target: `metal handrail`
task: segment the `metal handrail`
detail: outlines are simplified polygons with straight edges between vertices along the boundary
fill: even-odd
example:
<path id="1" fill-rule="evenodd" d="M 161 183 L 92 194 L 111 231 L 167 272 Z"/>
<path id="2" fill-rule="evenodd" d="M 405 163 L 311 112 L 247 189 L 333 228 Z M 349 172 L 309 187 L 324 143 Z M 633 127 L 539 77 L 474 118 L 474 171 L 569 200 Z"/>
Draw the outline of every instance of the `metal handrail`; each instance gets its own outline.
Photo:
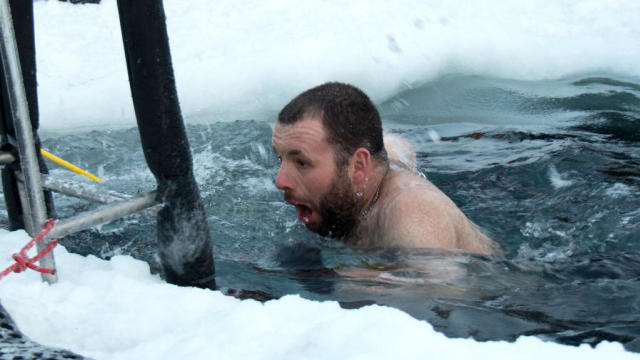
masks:
<path id="1" fill-rule="evenodd" d="M 18 146 L 18 153 L 24 178 L 25 191 L 28 202 L 26 205 L 30 207 L 31 219 L 24 219 L 30 222 L 32 231 L 43 227 L 47 219 L 47 214 L 40 174 L 39 165 L 24 85 L 10 7 L 7 0 L 0 0 L 0 51 L 2 58 L 3 71 L 7 80 L 8 97 Z M 40 259 L 40 266 L 55 269 L 55 261 L 52 253 L 49 253 Z M 54 283 L 58 280 L 56 274 L 43 274 L 42 279 L 49 283 Z M 37 243 L 38 252 L 45 249 L 48 241 L 41 241 Z M 35 237 L 35 233 L 30 235 Z"/>
<path id="2" fill-rule="evenodd" d="M 156 191 L 151 191 L 140 196 L 103 205 L 96 209 L 84 212 L 63 220 L 56 222 L 55 226 L 45 238 L 46 239 L 58 238 L 99 225 L 111 222 L 118 219 L 132 214 L 157 204 L 156 199 Z"/>
<path id="3" fill-rule="evenodd" d="M 70 180 L 60 180 L 46 174 L 41 174 L 43 184 L 43 188 L 55 192 L 65 195 L 97 203 L 105 204 L 121 200 L 125 200 L 133 197 L 130 195 L 112 191 L 106 191 L 102 189 L 98 190 L 88 185 Z M 19 182 L 24 182 L 24 178 L 21 172 L 16 172 L 16 177 Z"/>

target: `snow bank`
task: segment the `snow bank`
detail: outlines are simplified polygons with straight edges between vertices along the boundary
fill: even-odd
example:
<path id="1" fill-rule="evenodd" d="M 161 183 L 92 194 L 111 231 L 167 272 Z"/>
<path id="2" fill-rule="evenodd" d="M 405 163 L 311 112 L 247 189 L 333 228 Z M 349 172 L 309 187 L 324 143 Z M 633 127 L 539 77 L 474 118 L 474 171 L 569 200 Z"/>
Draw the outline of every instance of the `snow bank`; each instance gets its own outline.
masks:
<path id="1" fill-rule="evenodd" d="M 349 82 L 361 87 L 376 101 L 384 100 L 408 84 L 428 81 L 444 74 L 458 73 L 526 80 L 552 79 L 582 73 L 610 73 L 639 78 L 640 39 L 640 2 L 627 0 L 583 0 L 498 2 L 483 0 L 457 2 L 434 0 L 354 0 L 346 2 L 278 0 L 274 1 L 192 0 L 164 0 L 168 30 L 177 85 L 183 111 L 189 121 L 227 121 L 252 118 L 263 119 L 279 109 L 300 91 L 330 80 Z M 39 90 L 42 128 L 52 130 L 99 126 L 135 125 L 116 5 L 116 0 L 103 0 L 101 4 L 80 6 L 58 1 L 39 1 L 34 4 Z"/>
<path id="2" fill-rule="evenodd" d="M 605 342 L 593 349 L 586 345 L 577 348 L 542 341 L 533 337 L 522 337 L 514 343 L 500 342 L 480 343 L 470 339 L 450 339 L 437 332 L 426 322 L 417 320 L 396 309 L 374 305 L 355 310 L 343 310 L 337 302 L 313 302 L 294 295 L 263 303 L 252 300 L 241 301 L 214 291 L 170 285 L 150 273 L 147 264 L 127 256 L 115 256 L 108 262 L 92 256 L 85 257 L 67 252 L 64 247 L 58 246 L 55 251 L 60 281 L 53 286 L 41 282 L 38 274 L 31 272 L 12 274 L 0 281 L 0 299 L 19 327 L 28 337 L 45 345 L 59 347 L 97 359 L 383 359 L 443 357 L 450 359 L 555 359 L 578 358 L 582 360 L 607 358 L 624 359 L 638 358 L 637 354 L 626 352 L 621 344 Z M 0 265 L 3 269 L 12 263 L 11 254 L 18 251 L 28 240 L 26 233 L 0 230 Z"/>

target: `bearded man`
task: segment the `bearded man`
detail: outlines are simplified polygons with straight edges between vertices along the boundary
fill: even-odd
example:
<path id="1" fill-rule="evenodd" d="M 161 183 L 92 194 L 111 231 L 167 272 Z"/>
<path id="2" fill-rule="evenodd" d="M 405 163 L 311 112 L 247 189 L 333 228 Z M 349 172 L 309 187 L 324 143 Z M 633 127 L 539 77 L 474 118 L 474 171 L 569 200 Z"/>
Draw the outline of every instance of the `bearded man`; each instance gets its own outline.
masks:
<path id="1" fill-rule="evenodd" d="M 274 126 L 272 140 L 274 150 L 280 161 L 280 168 L 275 183 L 277 188 L 284 191 L 284 200 L 295 206 L 298 218 L 308 229 L 321 235 L 339 238 L 349 244 L 361 247 L 441 248 L 459 249 L 474 253 L 491 254 L 498 250 L 498 246 L 478 229 L 445 194 L 415 171 L 415 153 L 409 142 L 397 136 L 383 136 L 381 120 L 378 111 L 365 93 L 350 85 L 339 83 L 327 83 L 306 91 L 299 95 L 282 109 Z"/>

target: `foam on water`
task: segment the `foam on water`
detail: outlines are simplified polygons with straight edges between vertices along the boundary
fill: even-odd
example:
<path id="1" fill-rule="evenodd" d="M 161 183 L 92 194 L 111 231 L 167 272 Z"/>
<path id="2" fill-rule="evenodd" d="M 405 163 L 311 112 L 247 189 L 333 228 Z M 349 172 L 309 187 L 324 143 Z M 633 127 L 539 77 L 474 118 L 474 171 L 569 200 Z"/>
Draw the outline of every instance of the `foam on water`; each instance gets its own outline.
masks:
<path id="1" fill-rule="evenodd" d="M 556 168 L 555 166 L 551 165 L 549 167 L 549 178 L 554 188 L 559 189 L 573 184 L 573 181 L 565 179 L 565 176 L 560 174 Z"/>
<path id="2" fill-rule="evenodd" d="M 184 113 L 199 121 L 232 120 L 277 111 L 289 99 L 303 89 L 331 79 L 359 85 L 378 102 L 417 82 L 424 82 L 449 72 L 532 80 L 557 78 L 571 74 L 594 72 L 615 73 L 630 77 L 640 77 L 636 59 L 640 58 L 640 26 L 637 20 L 640 2 L 620 0 L 490 2 L 483 0 L 454 3 L 435 0 L 394 2 L 359 0 L 346 3 L 313 1 L 303 3 L 285 0 L 274 2 L 251 1 L 247 2 L 195 0 L 190 1 L 166 0 L 165 7 L 178 89 Z M 51 130 L 91 126 L 134 125 L 133 115 L 115 0 L 105 0 L 99 5 L 74 6 L 67 3 L 45 1 L 35 2 L 38 76 L 42 126 Z"/>
<path id="3" fill-rule="evenodd" d="M 436 143 L 440 142 L 441 138 L 441 136 L 433 129 L 429 129 L 428 132 L 429 138 L 435 143 Z"/>
<path id="4" fill-rule="evenodd" d="M 610 197 L 614 198 L 618 198 L 629 195 L 633 189 L 631 186 L 621 183 L 616 183 L 611 186 L 605 190 L 605 194 Z"/>

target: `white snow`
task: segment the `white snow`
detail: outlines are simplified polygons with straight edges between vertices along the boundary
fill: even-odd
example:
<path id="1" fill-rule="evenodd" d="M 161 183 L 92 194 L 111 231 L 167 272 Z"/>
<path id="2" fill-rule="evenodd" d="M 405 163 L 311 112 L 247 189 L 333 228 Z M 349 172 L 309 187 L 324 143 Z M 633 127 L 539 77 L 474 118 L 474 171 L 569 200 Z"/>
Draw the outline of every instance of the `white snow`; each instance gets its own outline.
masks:
<path id="1" fill-rule="evenodd" d="M 626 352 L 620 343 L 603 342 L 593 349 L 587 345 L 571 347 L 543 341 L 533 337 L 520 337 L 515 343 L 501 342 L 477 342 L 471 339 L 449 339 L 437 332 L 426 322 L 417 320 L 397 309 L 374 305 L 355 310 L 341 309 L 336 301 L 314 302 L 292 295 L 262 304 L 253 300 L 238 300 L 215 291 L 169 285 L 150 273 L 147 264 L 127 256 L 115 256 L 108 262 L 92 256 L 85 257 L 67 252 L 60 244 L 55 251 L 60 281 L 54 285 L 43 283 L 36 272 L 13 273 L 0 281 L 0 298 L 22 331 L 32 339 L 45 345 L 60 347 L 97 359 L 401 359 L 425 358 L 470 359 L 555 359 L 578 358 L 582 360 L 607 358 L 624 359 L 640 358 L 637 354 Z M 29 239 L 24 231 L 10 232 L 0 229 L 0 267 L 4 269 L 12 263 L 11 254 L 18 251 Z"/>
<path id="2" fill-rule="evenodd" d="M 301 1 L 165 0 L 165 5 L 172 56 L 183 113 L 189 121 L 225 121 L 264 117 L 265 112 L 275 112 L 300 91 L 329 80 L 354 83 L 378 102 L 394 94 L 406 84 L 426 81 L 449 72 L 528 80 L 551 79 L 590 72 L 619 74 L 639 78 L 640 41 L 639 2 L 632 0 L 584 0 L 499 2 L 484 0 L 453 2 L 437 0 L 401 0 Z M 135 125 L 115 0 L 103 0 L 101 5 L 73 5 L 52 0 L 35 2 L 35 16 L 38 75 L 42 128 L 51 130 L 96 126 Z"/>

